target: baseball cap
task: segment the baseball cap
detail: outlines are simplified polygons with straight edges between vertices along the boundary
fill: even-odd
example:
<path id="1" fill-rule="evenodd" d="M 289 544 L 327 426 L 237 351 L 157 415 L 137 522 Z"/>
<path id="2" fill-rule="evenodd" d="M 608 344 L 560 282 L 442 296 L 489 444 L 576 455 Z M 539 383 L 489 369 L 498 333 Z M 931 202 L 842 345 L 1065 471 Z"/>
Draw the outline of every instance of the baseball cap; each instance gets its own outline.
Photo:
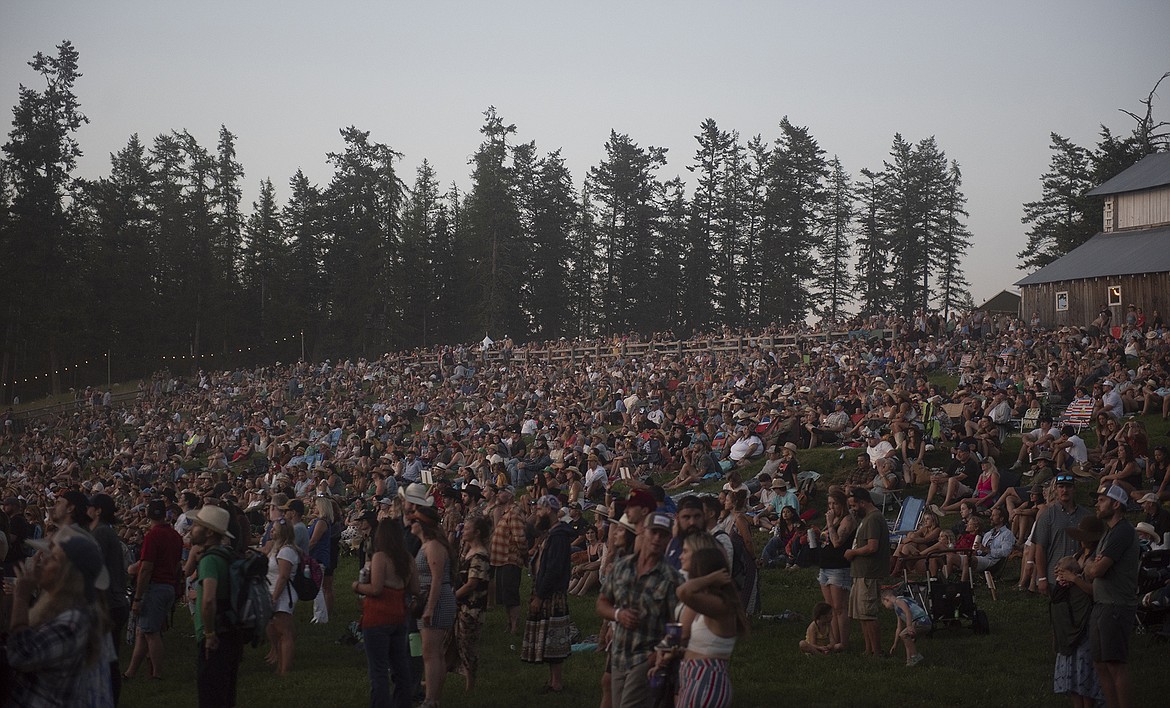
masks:
<path id="1" fill-rule="evenodd" d="M 642 507 L 652 512 L 659 506 L 652 493 L 644 489 L 636 489 L 630 494 L 625 507 Z"/>
<path id="2" fill-rule="evenodd" d="M 646 525 L 649 530 L 663 530 L 668 533 L 671 533 L 673 528 L 673 521 L 669 515 L 661 513 L 654 513 L 648 519 Z"/>
<path id="3" fill-rule="evenodd" d="M 1138 502 L 1143 504 L 1146 503 L 1159 503 L 1159 498 L 1157 494 L 1152 493 L 1148 493 L 1139 498 Z"/>
<path id="4" fill-rule="evenodd" d="M 1128 504 L 1129 500 L 1129 496 L 1125 489 L 1119 485 L 1113 484 L 1107 490 L 1103 491 L 1106 496 L 1124 506 Z"/>

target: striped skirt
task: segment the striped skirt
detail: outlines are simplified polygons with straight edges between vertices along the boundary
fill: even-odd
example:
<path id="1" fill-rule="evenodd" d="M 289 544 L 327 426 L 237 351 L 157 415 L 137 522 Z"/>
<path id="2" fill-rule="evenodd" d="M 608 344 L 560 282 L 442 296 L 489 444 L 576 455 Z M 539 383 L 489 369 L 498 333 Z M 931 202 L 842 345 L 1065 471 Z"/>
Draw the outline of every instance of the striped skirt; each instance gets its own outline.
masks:
<path id="1" fill-rule="evenodd" d="M 729 708 L 732 704 L 732 690 L 729 673 L 729 661 L 724 659 L 683 659 L 680 663 L 679 683 L 680 688 L 675 708 Z"/>
<path id="2" fill-rule="evenodd" d="M 539 663 L 544 662 L 555 663 L 563 661 L 571 654 L 570 634 L 572 629 L 566 593 L 557 592 L 547 599 L 542 601 L 537 611 L 529 614 L 525 627 L 521 655 L 521 659 L 526 662 Z"/>

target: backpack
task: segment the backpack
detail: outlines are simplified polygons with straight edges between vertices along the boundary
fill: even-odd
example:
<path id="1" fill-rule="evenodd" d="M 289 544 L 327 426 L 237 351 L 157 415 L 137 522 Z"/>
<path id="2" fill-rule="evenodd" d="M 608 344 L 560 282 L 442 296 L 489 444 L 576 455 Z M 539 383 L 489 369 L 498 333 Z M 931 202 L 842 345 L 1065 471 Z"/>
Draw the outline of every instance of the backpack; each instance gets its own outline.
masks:
<path id="1" fill-rule="evenodd" d="M 296 591 L 300 601 L 314 601 L 319 592 L 323 578 L 323 570 L 321 564 L 315 559 L 303 553 L 298 549 L 299 561 L 290 578 L 290 585 Z"/>
<path id="2" fill-rule="evenodd" d="M 732 579 L 737 589 L 742 591 L 746 584 L 747 576 L 747 563 L 750 562 L 747 548 L 743 540 L 738 533 L 731 534 L 726 531 L 720 530 L 713 534 L 716 538 L 722 535 L 728 536 L 731 542 L 733 552 L 732 554 L 731 573 Z"/>
<path id="3" fill-rule="evenodd" d="M 250 550 L 241 555 L 233 553 L 228 547 L 218 546 L 208 551 L 224 559 L 228 564 L 228 584 L 227 601 L 223 603 L 218 612 L 219 624 L 225 631 L 234 632 L 245 643 L 249 643 L 255 648 L 265 638 L 267 625 L 273 611 L 270 590 L 267 583 L 268 559 L 261 553 Z"/>

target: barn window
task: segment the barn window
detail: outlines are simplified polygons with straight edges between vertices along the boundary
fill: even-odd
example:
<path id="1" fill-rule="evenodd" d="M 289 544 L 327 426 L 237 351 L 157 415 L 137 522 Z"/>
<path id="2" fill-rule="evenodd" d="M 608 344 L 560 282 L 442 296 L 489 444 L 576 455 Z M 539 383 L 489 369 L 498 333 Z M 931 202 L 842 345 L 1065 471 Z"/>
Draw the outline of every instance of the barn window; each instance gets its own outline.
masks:
<path id="1" fill-rule="evenodd" d="M 1064 312 L 1069 310 L 1069 297 L 1067 291 L 1059 291 L 1055 293 L 1055 310 L 1058 312 Z"/>
<path id="2" fill-rule="evenodd" d="M 1108 302 L 1109 306 L 1120 306 L 1122 303 L 1121 285 L 1110 285 L 1108 288 Z"/>

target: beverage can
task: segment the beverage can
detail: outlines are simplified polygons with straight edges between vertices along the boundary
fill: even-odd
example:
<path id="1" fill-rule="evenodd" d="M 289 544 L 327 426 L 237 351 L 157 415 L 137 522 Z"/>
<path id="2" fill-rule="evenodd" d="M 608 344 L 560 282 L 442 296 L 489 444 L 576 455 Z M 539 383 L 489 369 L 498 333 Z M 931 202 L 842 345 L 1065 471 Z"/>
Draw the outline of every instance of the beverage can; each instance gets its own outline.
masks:
<path id="1" fill-rule="evenodd" d="M 810 549 L 816 549 L 818 546 L 819 540 L 815 531 L 815 530 L 810 528 L 807 532 L 808 541 Z"/>

